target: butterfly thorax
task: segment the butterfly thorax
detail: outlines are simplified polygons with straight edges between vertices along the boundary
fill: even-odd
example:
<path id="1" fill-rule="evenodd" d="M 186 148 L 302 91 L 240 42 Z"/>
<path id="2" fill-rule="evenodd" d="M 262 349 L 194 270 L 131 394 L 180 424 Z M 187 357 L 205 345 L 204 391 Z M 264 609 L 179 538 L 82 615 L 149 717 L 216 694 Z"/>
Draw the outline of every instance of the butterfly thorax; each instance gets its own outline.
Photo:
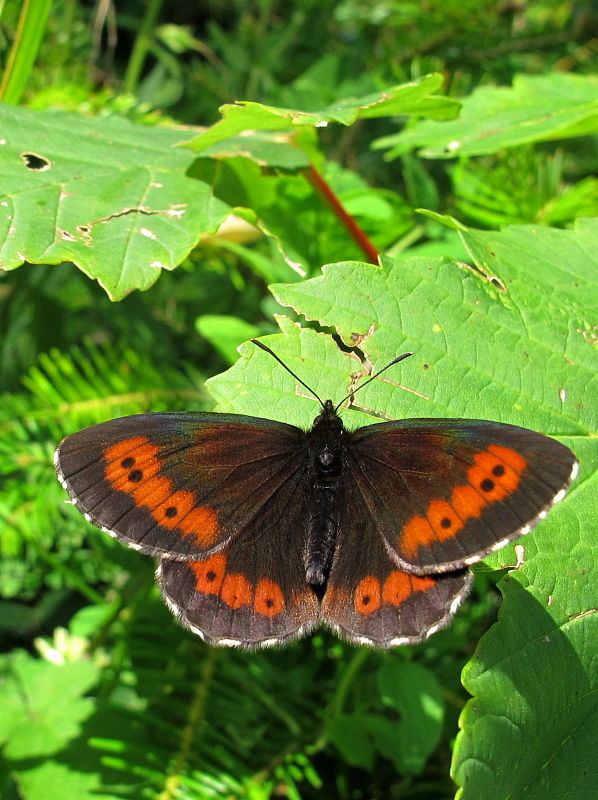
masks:
<path id="1" fill-rule="evenodd" d="M 332 402 L 328 399 L 323 406 L 322 413 L 315 419 L 311 430 L 308 435 L 310 458 L 309 462 L 311 495 L 304 563 L 306 571 L 306 579 L 309 584 L 319 586 L 325 584 L 332 560 L 338 527 L 339 499 L 343 469 L 343 449 L 346 432 Z"/>

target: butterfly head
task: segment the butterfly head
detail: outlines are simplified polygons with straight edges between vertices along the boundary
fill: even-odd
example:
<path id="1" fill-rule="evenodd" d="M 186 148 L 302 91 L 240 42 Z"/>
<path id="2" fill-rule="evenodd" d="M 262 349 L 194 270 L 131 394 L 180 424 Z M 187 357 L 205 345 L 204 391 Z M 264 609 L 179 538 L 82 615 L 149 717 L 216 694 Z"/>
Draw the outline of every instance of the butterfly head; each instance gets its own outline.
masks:
<path id="1" fill-rule="evenodd" d="M 341 452 L 344 435 L 344 425 L 336 410 L 332 400 L 327 400 L 323 403 L 321 412 L 314 420 L 310 434 L 314 446 L 312 450 L 317 468 L 325 472 L 334 471 L 336 466 L 340 463 Z"/>
<path id="2" fill-rule="evenodd" d="M 332 400 L 328 399 L 322 405 L 322 412 L 315 418 L 313 425 L 323 426 L 324 425 L 330 426 L 336 429 L 341 429 L 343 425 L 342 421 L 338 415 L 337 410 Z"/>

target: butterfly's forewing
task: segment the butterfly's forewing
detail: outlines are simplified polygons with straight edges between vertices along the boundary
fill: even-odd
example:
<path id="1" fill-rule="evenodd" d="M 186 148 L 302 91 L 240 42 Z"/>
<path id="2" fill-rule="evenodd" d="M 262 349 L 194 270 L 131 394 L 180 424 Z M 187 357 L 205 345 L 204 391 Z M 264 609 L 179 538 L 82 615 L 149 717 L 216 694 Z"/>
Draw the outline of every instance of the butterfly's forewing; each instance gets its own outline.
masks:
<path id="1" fill-rule="evenodd" d="M 564 494 L 577 469 L 575 457 L 570 450 L 553 439 L 526 429 L 494 422 L 440 419 L 422 419 L 382 423 L 361 428 L 351 434 L 347 453 L 348 467 L 363 503 L 396 560 L 407 570 L 421 575 L 453 570 L 475 562 L 518 536 L 528 532 Z"/>
<path id="2" fill-rule="evenodd" d="M 251 524 L 221 551 L 198 562 L 178 562 L 163 558 L 158 569 L 158 581 L 165 600 L 182 623 L 209 643 L 250 648 L 280 644 L 304 634 L 319 622 L 319 602 L 305 579 L 304 550 L 308 494 L 304 484 L 285 487 L 284 495 L 272 500 L 278 511 L 269 524 L 257 522 Z"/>
<path id="3" fill-rule="evenodd" d="M 246 416 L 202 413 L 155 413 L 117 419 L 90 427 L 65 438 L 57 450 L 55 460 L 60 479 L 78 508 L 88 520 L 133 548 L 155 556 L 165 555 L 174 560 L 201 560 L 247 530 L 273 530 L 286 514 L 285 503 L 279 496 L 293 493 L 295 487 L 304 483 L 305 457 L 305 434 L 294 426 Z"/>
<path id="4" fill-rule="evenodd" d="M 355 483 L 349 481 L 344 484 L 339 530 L 343 533 L 338 539 L 332 567 L 322 605 L 322 619 L 341 635 L 358 644 L 389 647 L 420 642 L 448 623 L 470 588 L 472 577 L 467 570 L 421 576 L 404 572 L 390 556 L 378 528 L 378 521 L 365 503 Z"/>

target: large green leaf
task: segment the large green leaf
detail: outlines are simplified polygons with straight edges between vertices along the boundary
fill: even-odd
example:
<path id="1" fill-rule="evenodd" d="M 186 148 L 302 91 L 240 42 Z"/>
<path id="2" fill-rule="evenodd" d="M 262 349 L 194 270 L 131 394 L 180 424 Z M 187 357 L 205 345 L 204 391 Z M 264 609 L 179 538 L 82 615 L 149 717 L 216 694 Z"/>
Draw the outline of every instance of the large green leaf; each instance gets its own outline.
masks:
<path id="1" fill-rule="evenodd" d="M 134 289 L 146 289 L 155 283 L 162 269 L 175 269 L 196 243 L 202 233 L 214 231 L 231 208 L 213 197 L 210 186 L 185 175 L 195 156 L 188 150 L 176 146 L 192 136 L 192 131 L 141 126 L 117 119 L 88 119 L 76 114 L 37 112 L 0 104 L 0 126 L 2 130 L 0 208 L 0 268 L 10 271 L 25 262 L 54 264 L 72 260 L 81 270 L 101 284 L 112 299 L 120 299 Z"/>
<path id="2" fill-rule="evenodd" d="M 402 114 L 410 114 L 438 119 L 449 119 L 455 116 L 459 108 L 459 103 L 451 98 L 433 95 L 443 84 L 443 75 L 430 74 L 417 81 L 388 88 L 382 91 L 359 98 L 344 98 L 318 111 L 301 111 L 296 109 L 280 108 L 248 101 L 225 105 L 220 108 L 222 119 L 194 139 L 189 146 L 199 152 L 223 142 L 229 144 L 234 137 L 258 131 L 290 131 L 297 126 L 322 127 L 332 123 L 350 125 L 361 118 L 372 118 Z M 247 150 L 251 145 L 252 140 L 248 139 Z"/>
<path id="3" fill-rule="evenodd" d="M 454 112 L 455 102 L 429 93 L 439 87 L 440 77 L 432 75 L 417 82 L 356 100 L 347 100 L 318 114 L 268 108 L 254 103 L 248 111 L 233 105 L 234 128 L 244 132 L 223 142 L 219 122 L 205 133 L 213 146 L 203 150 L 201 159 L 181 144 L 190 141 L 197 130 L 148 127 L 113 118 L 91 119 L 75 114 L 30 111 L 0 104 L 0 171 L 4 177 L 0 191 L 0 269 L 12 270 L 27 262 L 56 264 L 70 260 L 89 277 L 96 279 L 114 301 L 135 290 L 151 288 L 163 269 L 174 270 L 205 234 L 211 234 L 234 208 L 275 240 L 289 265 L 304 273 L 327 260 L 361 255 L 361 251 L 312 186 L 304 172 L 312 160 L 321 160 L 315 128 L 326 120 L 350 122 L 360 117 L 404 113 L 441 115 Z M 349 208 L 365 227 L 387 231 L 377 246 L 388 244 L 388 230 L 400 236 L 409 224 L 410 209 L 385 205 L 384 226 L 378 222 L 381 201 L 365 183 L 359 208 Z M 270 133 L 267 126 L 292 127 L 297 124 L 301 129 L 291 138 Z M 344 187 L 328 177 L 342 201 Z M 262 169 L 273 166 L 286 168 L 284 172 Z"/>
<path id="4" fill-rule="evenodd" d="M 568 138 L 596 132 L 598 128 L 598 77 L 563 73 L 556 73 L 540 76 L 519 75 L 514 80 L 512 88 L 481 86 L 462 102 L 462 110 L 458 119 L 449 121 L 424 120 L 397 134 L 379 139 L 374 146 L 379 149 L 391 148 L 387 157 L 391 159 L 414 148 L 420 148 L 420 155 L 430 158 L 452 158 L 459 155 L 477 155 L 493 153 L 501 149 L 526 143 Z"/>
<path id="5" fill-rule="evenodd" d="M 357 395 L 356 405 L 392 417 L 454 416 L 488 418 L 519 424 L 563 436 L 585 436 L 595 425 L 596 410 L 584 399 L 596 381 L 590 304 L 598 265 L 596 258 L 597 226 L 589 221 L 574 232 L 522 226 L 497 234 L 463 230 L 460 235 L 474 257 L 473 265 L 436 258 L 415 258 L 394 264 L 387 258 L 383 268 L 350 262 L 327 266 L 322 277 L 298 283 L 272 287 L 277 300 L 322 325 L 334 327 L 348 345 L 357 344 L 377 368 L 401 352 L 412 349 L 416 355 Z M 230 371 L 209 383 L 223 410 L 235 409 L 247 413 L 279 412 L 288 420 L 308 425 L 318 409 L 313 400 L 293 396 L 294 381 L 271 360 L 248 345 L 245 358 Z M 286 335 L 271 340 L 274 347 L 320 396 L 341 399 L 352 387 L 351 373 L 364 370 L 356 355 L 343 354 L 326 335 L 298 329 L 285 320 L 280 321 Z M 499 264 L 490 260 L 491 247 L 505 241 Z M 349 421 L 362 422 L 363 418 L 355 409 L 345 412 Z"/>
<path id="6" fill-rule="evenodd" d="M 463 672 L 463 684 L 474 696 L 463 712 L 453 762 L 453 778 L 462 788 L 458 793 L 459 800 L 520 800 L 594 800 L 598 781 L 595 745 L 598 738 L 598 662 L 595 655 L 598 638 L 598 615 L 595 608 L 598 579 L 595 537 L 597 482 L 595 475 L 572 490 L 569 501 L 553 511 L 548 523 L 524 541 L 523 567 L 505 577 L 499 585 L 505 598 L 498 621 L 482 639 L 475 654 Z M 585 450 L 578 449 L 578 455 L 584 460 Z"/>
<path id="7" fill-rule="evenodd" d="M 345 342 L 359 347 L 366 361 L 339 349 L 328 334 L 302 328 L 281 317 L 281 332 L 266 341 L 319 396 L 339 400 L 349 392 L 370 361 L 377 368 L 405 350 L 416 354 L 356 395 L 354 408 L 341 412 L 350 426 L 374 421 L 363 414 L 377 412 L 392 418 L 442 416 L 483 418 L 518 424 L 555 436 L 575 450 L 581 462 L 581 474 L 566 500 L 527 538 L 486 560 L 494 568 L 523 561 L 523 568 L 509 577 L 500 621 L 486 636 L 464 677 L 467 687 L 477 695 L 464 715 L 454 774 L 465 787 L 463 797 L 518 798 L 516 787 L 529 787 L 532 798 L 591 797 L 593 767 L 586 744 L 576 750 L 575 794 L 566 794 L 573 772 L 572 753 L 587 723 L 589 737 L 595 722 L 591 691 L 596 689 L 594 620 L 591 597 L 595 594 L 593 524 L 590 499 L 598 457 L 595 446 L 597 377 L 594 321 L 598 276 L 598 222 L 584 221 L 572 232 L 523 225 L 497 233 L 462 229 L 460 234 L 473 264 L 424 257 L 393 262 L 385 259 L 382 269 L 357 262 L 326 266 L 321 277 L 296 284 L 272 287 L 277 299 L 311 320 L 336 330 Z M 318 403 L 268 355 L 247 344 L 237 365 L 208 383 L 220 409 L 258 415 L 307 426 L 318 412 Z"/>

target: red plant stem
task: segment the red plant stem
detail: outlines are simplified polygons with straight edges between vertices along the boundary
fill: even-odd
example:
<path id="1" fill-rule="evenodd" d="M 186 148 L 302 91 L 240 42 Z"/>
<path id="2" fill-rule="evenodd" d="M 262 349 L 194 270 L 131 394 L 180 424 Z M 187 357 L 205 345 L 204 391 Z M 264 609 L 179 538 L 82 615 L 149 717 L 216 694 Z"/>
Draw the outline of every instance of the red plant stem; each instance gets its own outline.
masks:
<path id="1" fill-rule="evenodd" d="M 349 215 L 330 186 L 312 163 L 307 172 L 308 178 L 317 191 L 321 194 L 356 242 L 365 254 L 369 262 L 374 264 L 378 264 L 379 251 L 373 244 L 362 229 L 358 226 L 353 217 Z"/>

